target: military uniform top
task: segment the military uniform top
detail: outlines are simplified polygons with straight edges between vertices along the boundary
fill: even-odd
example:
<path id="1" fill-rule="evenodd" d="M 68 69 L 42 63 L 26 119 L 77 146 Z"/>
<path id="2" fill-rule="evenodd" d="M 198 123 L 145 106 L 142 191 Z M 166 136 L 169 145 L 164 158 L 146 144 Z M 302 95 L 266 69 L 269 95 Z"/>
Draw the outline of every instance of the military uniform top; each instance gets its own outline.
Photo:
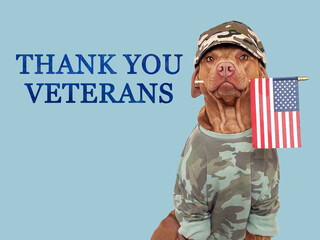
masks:
<path id="1" fill-rule="evenodd" d="M 186 144 L 179 163 L 174 193 L 175 210 L 176 216 L 180 224 L 179 233 L 188 238 L 199 240 L 212 239 L 223 240 L 230 240 L 243 239 L 247 230 L 253 234 L 265 236 L 275 236 L 278 232 L 276 216 L 280 204 L 278 197 L 279 170 L 278 159 L 276 149 L 252 149 L 252 142 L 251 129 L 244 132 L 233 134 L 222 134 L 209 131 L 198 125 L 193 131 Z"/>

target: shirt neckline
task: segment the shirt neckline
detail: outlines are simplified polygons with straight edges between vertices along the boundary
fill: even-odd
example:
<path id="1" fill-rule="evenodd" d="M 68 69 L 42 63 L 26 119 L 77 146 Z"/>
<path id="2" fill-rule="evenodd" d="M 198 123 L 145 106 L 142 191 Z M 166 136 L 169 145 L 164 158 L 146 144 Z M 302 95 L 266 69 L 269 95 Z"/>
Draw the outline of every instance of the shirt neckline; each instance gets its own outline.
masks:
<path id="1" fill-rule="evenodd" d="M 199 124 L 198 124 L 200 131 L 207 135 L 211 137 L 225 139 L 235 139 L 243 137 L 247 137 L 251 136 L 252 132 L 252 130 L 251 128 L 245 131 L 239 133 L 227 134 L 219 133 L 208 130 L 203 127 Z"/>

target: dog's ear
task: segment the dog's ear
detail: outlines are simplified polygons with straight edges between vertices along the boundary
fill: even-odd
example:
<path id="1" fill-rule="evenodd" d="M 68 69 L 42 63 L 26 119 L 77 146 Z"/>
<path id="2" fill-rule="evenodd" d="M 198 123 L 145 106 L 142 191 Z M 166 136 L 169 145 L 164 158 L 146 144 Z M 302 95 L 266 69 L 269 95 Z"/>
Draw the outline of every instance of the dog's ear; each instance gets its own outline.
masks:
<path id="1" fill-rule="evenodd" d="M 263 64 L 259 63 L 259 78 L 268 78 L 268 76 L 266 70 L 262 65 Z"/>
<path id="2" fill-rule="evenodd" d="M 197 66 L 192 76 L 191 83 L 191 95 L 194 99 L 195 98 L 202 94 L 201 89 L 200 91 L 199 83 L 195 83 L 195 80 L 199 79 L 197 78 L 199 70 L 199 66 Z"/>

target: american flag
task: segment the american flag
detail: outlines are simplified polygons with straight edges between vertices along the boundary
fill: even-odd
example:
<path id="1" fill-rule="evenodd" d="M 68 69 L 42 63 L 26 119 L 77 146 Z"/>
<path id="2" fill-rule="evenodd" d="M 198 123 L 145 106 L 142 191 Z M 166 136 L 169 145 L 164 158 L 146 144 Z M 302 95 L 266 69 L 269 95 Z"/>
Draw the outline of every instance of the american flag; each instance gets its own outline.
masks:
<path id="1" fill-rule="evenodd" d="M 290 78 L 258 78 L 250 80 L 251 107 L 252 127 L 252 139 L 254 148 L 296 148 L 301 147 L 300 120 L 299 111 L 298 81 L 298 77 L 292 77 Z"/>

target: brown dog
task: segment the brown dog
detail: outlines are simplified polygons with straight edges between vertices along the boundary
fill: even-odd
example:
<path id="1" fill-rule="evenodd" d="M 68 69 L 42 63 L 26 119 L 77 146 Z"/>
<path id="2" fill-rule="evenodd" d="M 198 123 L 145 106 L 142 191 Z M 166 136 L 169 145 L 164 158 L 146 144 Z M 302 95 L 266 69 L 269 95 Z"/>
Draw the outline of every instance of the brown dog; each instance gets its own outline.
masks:
<path id="1" fill-rule="evenodd" d="M 276 149 L 252 149 L 250 94 L 249 79 L 267 77 L 265 52 L 262 43 L 256 34 L 249 27 L 242 23 L 232 21 L 217 26 L 201 34 L 198 42 L 196 55 L 194 63 L 195 71 L 192 77 L 191 90 L 192 98 L 204 94 L 205 105 L 200 111 L 198 117 L 198 124 L 190 135 L 180 158 L 174 192 L 175 208 L 160 224 L 152 236 L 151 240 L 182 240 L 186 238 L 200 240 L 234 240 L 269 239 L 278 233 L 276 217 L 280 205 L 278 197 L 279 167 Z"/>
<path id="2" fill-rule="evenodd" d="M 198 121 L 201 126 L 208 130 L 226 134 L 242 132 L 251 128 L 251 119 L 249 79 L 267 77 L 266 71 L 257 58 L 242 48 L 231 44 L 222 44 L 215 47 L 203 56 L 192 77 L 191 90 L 191 95 L 195 98 L 202 94 L 204 95 L 205 105 L 199 112 Z M 180 240 L 187 239 L 178 233 L 179 224 L 175 217 L 174 211 L 172 211 L 167 218 L 162 221 L 150 240 Z M 270 239 L 270 237 L 264 237 L 247 233 L 245 240 L 256 240 Z M 204 83 L 195 83 L 196 80 L 202 80 Z"/>

